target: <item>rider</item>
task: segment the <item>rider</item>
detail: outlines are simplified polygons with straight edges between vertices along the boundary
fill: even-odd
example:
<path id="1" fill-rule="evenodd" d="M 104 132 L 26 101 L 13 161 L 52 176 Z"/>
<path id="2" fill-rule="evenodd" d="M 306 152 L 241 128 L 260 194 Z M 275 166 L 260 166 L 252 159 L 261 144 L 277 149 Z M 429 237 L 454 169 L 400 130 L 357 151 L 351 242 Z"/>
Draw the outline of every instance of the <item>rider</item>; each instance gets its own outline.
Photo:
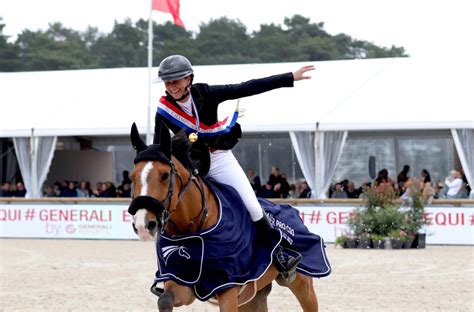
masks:
<path id="1" fill-rule="evenodd" d="M 241 136 L 241 129 L 239 124 L 235 123 L 235 119 L 225 127 L 218 123 L 218 106 L 221 102 L 257 94 L 283 87 L 293 87 L 294 81 L 312 78 L 304 75 L 307 71 L 314 70 L 314 65 L 304 66 L 292 73 L 291 72 L 248 81 L 238 84 L 216 85 L 210 85 L 202 83 L 193 84 L 194 73 L 190 61 L 182 55 L 170 55 L 159 64 L 158 78 L 165 83 L 166 96 L 161 97 L 155 119 L 157 125 L 163 121 L 175 134 L 184 128 L 193 144 L 210 150 L 210 167 L 207 176 L 218 182 L 232 186 L 239 194 L 256 226 L 257 232 L 257 239 L 264 239 L 266 231 L 274 230 L 266 217 L 244 172 L 231 151 Z"/>

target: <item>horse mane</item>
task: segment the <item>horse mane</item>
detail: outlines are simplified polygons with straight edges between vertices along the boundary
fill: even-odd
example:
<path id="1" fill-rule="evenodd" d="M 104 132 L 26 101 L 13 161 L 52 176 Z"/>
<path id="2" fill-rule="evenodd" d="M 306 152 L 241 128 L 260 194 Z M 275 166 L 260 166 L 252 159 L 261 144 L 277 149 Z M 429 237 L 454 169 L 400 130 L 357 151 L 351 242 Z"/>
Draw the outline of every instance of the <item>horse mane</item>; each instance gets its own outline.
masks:
<path id="1" fill-rule="evenodd" d="M 192 171 L 194 171 L 199 168 L 199 161 L 191 159 L 191 144 L 186 135 L 185 131 L 180 131 L 175 135 L 173 136 L 172 141 L 172 154 L 183 166 Z"/>

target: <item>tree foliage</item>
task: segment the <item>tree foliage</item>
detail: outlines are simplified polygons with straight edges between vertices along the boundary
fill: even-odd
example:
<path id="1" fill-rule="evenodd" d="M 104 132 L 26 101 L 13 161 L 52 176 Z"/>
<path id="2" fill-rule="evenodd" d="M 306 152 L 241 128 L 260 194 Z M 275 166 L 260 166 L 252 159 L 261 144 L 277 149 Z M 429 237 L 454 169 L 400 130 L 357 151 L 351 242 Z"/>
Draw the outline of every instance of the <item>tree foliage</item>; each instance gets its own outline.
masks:
<path id="1" fill-rule="evenodd" d="M 311 23 L 309 19 L 300 15 L 284 19 L 283 25 L 267 24 L 261 25 L 259 30 L 249 33 L 245 25 L 239 21 L 223 17 L 201 24 L 197 34 L 176 26 L 170 22 L 161 25 L 153 24 L 153 54 L 154 66 L 158 65 L 160 60 L 171 54 L 181 54 L 187 56 L 194 65 L 310 61 L 364 58 L 401 57 L 407 56 L 403 47 L 380 47 L 370 42 L 354 39 L 346 34 L 331 35 L 324 30 L 324 23 Z M 115 23 L 111 33 L 101 33 L 93 26 L 81 32 L 64 27 L 61 23 L 51 23 L 46 31 L 38 31 L 24 30 L 13 43 L 2 32 L 5 25 L 0 17 L 0 71 L 24 71 L 127 67 L 143 67 L 147 65 L 148 30 L 148 21 L 141 19 L 134 23 L 130 20 Z"/>

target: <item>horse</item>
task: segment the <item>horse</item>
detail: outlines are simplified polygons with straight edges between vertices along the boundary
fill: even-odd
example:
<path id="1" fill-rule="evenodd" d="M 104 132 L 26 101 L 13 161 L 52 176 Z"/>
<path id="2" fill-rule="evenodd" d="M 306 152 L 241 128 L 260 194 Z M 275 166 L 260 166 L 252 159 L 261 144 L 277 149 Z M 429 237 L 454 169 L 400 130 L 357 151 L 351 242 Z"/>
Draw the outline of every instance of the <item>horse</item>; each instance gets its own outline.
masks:
<path id="1" fill-rule="evenodd" d="M 174 307 L 192 304 L 197 297 L 204 301 L 216 299 L 221 311 L 267 311 L 267 296 L 270 292 L 273 281 L 290 289 L 299 302 L 303 311 L 318 311 L 318 301 L 311 276 L 297 272 L 291 281 L 282 277 L 271 257 L 267 266 L 246 283 L 231 282 L 220 285 L 210 298 L 203 296 L 198 292 L 198 288 L 191 283 L 198 280 L 195 271 L 200 269 L 198 264 L 194 269 L 185 264 L 191 257 L 200 256 L 200 249 L 184 245 L 184 236 L 193 246 L 202 246 L 198 236 L 192 236 L 196 233 L 210 233 L 222 222 L 222 199 L 216 195 L 216 190 L 204 179 L 196 173 L 196 165 L 190 156 L 190 144 L 185 136 L 175 135 L 172 142 L 170 132 L 164 124 L 155 126 L 154 143 L 148 146 L 142 140 L 134 123 L 131 130 L 131 138 L 132 144 L 137 153 L 134 169 L 130 176 L 133 182 L 132 193 L 133 199 L 128 212 L 133 215 L 132 227 L 142 241 L 156 240 L 160 260 L 157 276 L 164 277 L 163 289 L 157 290 L 156 281 L 151 290 L 160 297 L 157 302 L 159 311 L 172 311 Z M 184 277 L 162 272 L 162 268 L 171 264 L 182 270 Z M 207 278 L 216 278 L 222 271 L 218 271 L 207 276 Z M 200 265 L 207 264 L 213 259 L 201 259 Z M 241 227 L 253 223 L 243 218 Z"/>

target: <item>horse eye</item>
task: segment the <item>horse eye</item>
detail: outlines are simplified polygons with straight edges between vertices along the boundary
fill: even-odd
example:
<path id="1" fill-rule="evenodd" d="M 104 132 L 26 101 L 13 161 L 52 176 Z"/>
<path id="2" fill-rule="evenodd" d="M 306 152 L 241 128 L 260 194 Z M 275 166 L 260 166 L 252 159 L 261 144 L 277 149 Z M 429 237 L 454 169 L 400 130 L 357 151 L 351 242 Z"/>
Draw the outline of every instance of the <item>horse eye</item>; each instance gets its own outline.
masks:
<path id="1" fill-rule="evenodd" d="M 163 181 L 167 180 L 169 176 L 169 173 L 166 172 L 162 174 L 161 179 Z"/>

